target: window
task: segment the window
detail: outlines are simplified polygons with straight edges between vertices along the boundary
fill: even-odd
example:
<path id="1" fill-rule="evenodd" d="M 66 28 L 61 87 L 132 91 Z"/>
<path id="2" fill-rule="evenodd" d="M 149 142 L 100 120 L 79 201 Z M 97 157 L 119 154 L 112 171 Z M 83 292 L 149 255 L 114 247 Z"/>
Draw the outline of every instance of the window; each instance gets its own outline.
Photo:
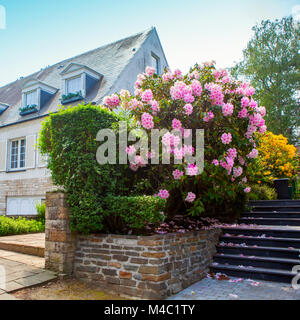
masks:
<path id="1" fill-rule="evenodd" d="M 25 164 L 26 146 L 26 140 L 24 139 L 21 139 L 17 140 L 11 141 L 11 146 L 10 151 L 11 149 L 10 156 L 10 169 L 18 169 L 25 168 Z"/>
<path id="2" fill-rule="evenodd" d="M 67 80 L 66 81 L 66 94 L 72 93 L 76 93 L 82 90 L 81 79 L 80 75 L 79 77 L 74 78 Z"/>
<path id="3" fill-rule="evenodd" d="M 151 65 L 155 70 L 156 74 L 159 74 L 160 72 L 160 63 L 159 59 L 156 55 L 152 53 L 151 56 Z"/>
<path id="4" fill-rule="evenodd" d="M 25 94 L 25 106 L 37 105 L 38 104 L 37 101 L 37 92 L 36 90 Z"/>

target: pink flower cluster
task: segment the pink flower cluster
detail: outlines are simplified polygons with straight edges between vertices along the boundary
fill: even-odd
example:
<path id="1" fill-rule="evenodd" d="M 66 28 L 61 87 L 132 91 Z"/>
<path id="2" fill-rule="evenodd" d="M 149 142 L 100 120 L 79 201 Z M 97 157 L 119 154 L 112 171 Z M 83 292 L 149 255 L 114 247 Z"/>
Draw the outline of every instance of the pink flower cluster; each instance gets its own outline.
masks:
<path id="1" fill-rule="evenodd" d="M 175 180 L 177 180 L 181 179 L 182 175 L 183 177 L 184 172 L 177 169 L 173 171 L 173 176 Z"/>
<path id="2" fill-rule="evenodd" d="M 152 129 L 154 126 L 153 118 L 150 114 L 145 112 L 145 113 L 142 114 L 141 120 L 142 126 L 146 129 Z"/>
<path id="3" fill-rule="evenodd" d="M 213 105 L 222 106 L 224 102 L 224 95 L 222 91 L 222 87 L 219 85 L 214 83 L 210 83 L 205 85 L 205 89 L 207 89 L 210 93 L 210 98 Z"/>
<path id="4" fill-rule="evenodd" d="M 194 202 L 195 198 L 196 200 L 196 195 L 192 192 L 188 192 L 188 194 L 185 200 L 186 201 L 191 203 Z"/>
<path id="5" fill-rule="evenodd" d="M 192 114 L 193 110 L 193 106 L 190 104 L 186 104 L 184 107 L 185 114 L 188 115 Z"/>
<path id="6" fill-rule="evenodd" d="M 221 137 L 221 140 L 223 144 L 228 144 L 232 141 L 232 137 L 231 133 L 223 133 Z"/>
<path id="7" fill-rule="evenodd" d="M 143 102 L 148 102 L 152 100 L 153 98 L 153 94 L 151 90 L 152 89 L 148 89 L 144 91 L 143 92 L 141 96 Z"/>
<path id="8" fill-rule="evenodd" d="M 181 122 L 177 119 L 175 117 L 172 121 L 172 128 L 175 130 L 180 130 L 182 126 Z"/>
<path id="9" fill-rule="evenodd" d="M 253 148 L 251 152 L 246 156 L 249 158 L 253 158 L 253 159 L 258 157 L 258 150 L 254 148 Z"/>
<path id="10" fill-rule="evenodd" d="M 227 103 L 223 105 L 222 110 L 224 116 L 228 116 L 232 115 L 234 107 L 231 103 Z"/>
<path id="11" fill-rule="evenodd" d="M 160 197 L 162 199 L 167 199 L 169 197 L 169 193 L 168 190 L 164 189 L 160 189 L 162 190 L 159 190 L 158 197 Z"/>
<path id="12" fill-rule="evenodd" d="M 103 103 L 109 107 L 110 108 L 114 108 L 119 106 L 120 104 L 120 100 L 118 95 L 116 94 L 114 94 L 110 96 L 106 96 L 103 100 Z"/>
<path id="13" fill-rule="evenodd" d="M 214 116 L 214 115 L 212 111 L 208 111 L 210 112 L 205 113 L 203 119 L 204 122 L 208 122 L 215 117 Z"/>

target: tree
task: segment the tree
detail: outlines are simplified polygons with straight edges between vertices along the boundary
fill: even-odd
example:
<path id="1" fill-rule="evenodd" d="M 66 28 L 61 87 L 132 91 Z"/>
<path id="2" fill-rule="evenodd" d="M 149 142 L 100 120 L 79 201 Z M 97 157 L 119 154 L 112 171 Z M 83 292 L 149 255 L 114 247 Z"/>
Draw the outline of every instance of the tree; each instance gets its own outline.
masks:
<path id="1" fill-rule="evenodd" d="M 266 123 L 269 130 L 276 134 L 282 134 L 288 137 L 290 142 L 295 142 L 299 134 L 300 120 L 299 109 L 300 59 L 299 55 L 300 45 L 300 41 L 299 22 L 294 21 L 293 17 L 285 17 L 281 20 L 269 21 L 271 20 L 262 21 L 260 25 L 253 27 L 254 34 L 247 47 L 243 52 L 243 60 L 231 69 L 231 74 L 237 78 L 245 77 L 256 89 L 256 97 L 260 104 L 265 106 L 267 110 Z"/>

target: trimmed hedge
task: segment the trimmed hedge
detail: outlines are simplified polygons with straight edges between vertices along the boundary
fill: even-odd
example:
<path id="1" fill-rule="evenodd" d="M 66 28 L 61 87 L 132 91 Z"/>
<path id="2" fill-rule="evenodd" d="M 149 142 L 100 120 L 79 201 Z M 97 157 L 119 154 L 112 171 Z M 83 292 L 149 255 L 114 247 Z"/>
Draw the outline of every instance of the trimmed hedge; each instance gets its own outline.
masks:
<path id="1" fill-rule="evenodd" d="M 150 223 L 154 224 L 163 221 L 164 217 L 162 213 L 165 206 L 165 200 L 151 196 L 109 196 L 105 198 L 104 203 L 105 208 L 104 213 L 106 230 L 107 232 L 122 233 L 126 233 L 131 232 L 136 233 L 137 230 L 141 232 Z"/>
<path id="2" fill-rule="evenodd" d="M 34 220 L 27 220 L 24 218 L 17 218 L 17 219 L 4 216 L 0 216 L 0 236 L 13 235 L 20 234 L 33 233 L 44 232 L 45 230 L 45 226 L 42 222 Z"/>

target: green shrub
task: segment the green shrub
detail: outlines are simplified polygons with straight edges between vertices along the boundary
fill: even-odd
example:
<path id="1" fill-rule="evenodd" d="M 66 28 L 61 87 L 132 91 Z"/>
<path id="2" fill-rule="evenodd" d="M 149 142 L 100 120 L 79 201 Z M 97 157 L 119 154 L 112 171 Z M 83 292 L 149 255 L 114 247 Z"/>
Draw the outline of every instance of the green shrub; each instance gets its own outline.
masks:
<path id="1" fill-rule="evenodd" d="M 38 214 L 37 215 L 37 221 L 40 221 L 45 224 L 45 217 L 46 205 L 47 204 L 43 203 L 36 202 L 35 206 Z"/>
<path id="2" fill-rule="evenodd" d="M 27 220 L 24 218 L 17 218 L 17 219 L 4 216 L 0 216 L 0 236 L 31 233 L 44 232 L 45 228 L 44 224 L 42 222 L 34 220 Z"/>
<path id="3" fill-rule="evenodd" d="M 43 123 L 39 138 L 39 147 L 42 154 L 49 154 L 48 166 L 51 171 L 52 179 L 54 184 L 63 187 L 67 195 L 67 201 L 70 206 L 70 212 L 71 226 L 72 230 L 82 233 L 87 233 L 101 231 L 103 228 L 103 200 L 108 194 L 121 195 L 128 195 L 130 189 L 129 187 L 133 182 L 133 172 L 124 165 L 112 165 L 108 164 L 102 165 L 98 164 L 96 160 L 96 152 L 101 143 L 96 141 L 97 134 L 100 129 L 111 128 L 119 120 L 118 116 L 107 109 L 99 106 L 87 105 L 80 104 L 74 107 L 63 108 L 58 112 L 49 116 Z"/>
<path id="4" fill-rule="evenodd" d="M 141 232 L 149 223 L 155 224 L 164 220 L 163 211 L 165 207 L 165 200 L 151 196 L 107 196 L 104 200 L 103 206 L 105 207 L 104 211 L 105 223 L 104 222 L 106 232 L 121 233 L 126 233 L 130 230 L 136 233 L 135 231 Z"/>
<path id="5" fill-rule="evenodd" d="M 249 194 L 249 200 L 276 200 L 277 198 L 277 194 L 274 188 L 272 188 L 266 185 L 260 185 L 256 184 L 251 186 L 251 191 Z"/>

